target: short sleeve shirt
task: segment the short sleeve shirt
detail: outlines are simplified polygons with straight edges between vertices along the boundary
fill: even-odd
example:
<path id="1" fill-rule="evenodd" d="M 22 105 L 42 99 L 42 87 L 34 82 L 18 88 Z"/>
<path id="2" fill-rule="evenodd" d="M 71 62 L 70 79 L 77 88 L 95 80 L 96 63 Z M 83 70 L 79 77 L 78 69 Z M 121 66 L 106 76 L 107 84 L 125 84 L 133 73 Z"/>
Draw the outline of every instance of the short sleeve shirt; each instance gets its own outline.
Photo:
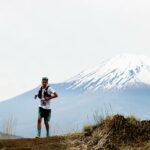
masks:
<path id="1" fill-rule="evenodd" d="M 40 107 L 44 109 L 51 109 L 50 106 L 50 100 L 46 101 L 45 99 L 44 101 L 44 93 L 45 89 L 42 89 L 42 98 L 40 100 L 39 108 Z M 48 94 L 52 96 L 53 96 L 53 95 L 55 92 L 53 88 L 51 87 L 50 86 L 47 90 Z"/>

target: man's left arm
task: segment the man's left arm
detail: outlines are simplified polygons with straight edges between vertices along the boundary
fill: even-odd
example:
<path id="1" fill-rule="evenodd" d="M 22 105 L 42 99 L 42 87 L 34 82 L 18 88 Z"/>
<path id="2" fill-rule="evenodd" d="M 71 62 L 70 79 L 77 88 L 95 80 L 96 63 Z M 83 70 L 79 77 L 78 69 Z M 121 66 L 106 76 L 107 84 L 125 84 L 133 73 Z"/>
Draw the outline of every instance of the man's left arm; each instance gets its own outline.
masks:
<path id="1" fill-rule="evenodd" d="M 46 102 L 47 101 L 58 97 L 57 91 L 56 93 L 51 87 L 48 89 L 48 91 L 51 96 L 45 97 Z"/>
<path id="2" fill-rule="evenodd" d="M 55 92 L 53 93 L 52 94 L 49 98 L 49 96 L 45 97 L 46 102 L 47 101 L 58 97 L 58 94 Z"/>

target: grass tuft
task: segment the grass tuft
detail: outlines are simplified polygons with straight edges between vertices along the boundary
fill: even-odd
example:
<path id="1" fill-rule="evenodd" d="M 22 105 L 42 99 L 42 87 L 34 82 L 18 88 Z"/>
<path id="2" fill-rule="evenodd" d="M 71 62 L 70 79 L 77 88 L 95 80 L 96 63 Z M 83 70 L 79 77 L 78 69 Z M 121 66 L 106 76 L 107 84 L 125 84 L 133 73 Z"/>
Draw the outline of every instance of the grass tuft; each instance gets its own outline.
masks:
<path id="1" fill-rule="evenodd" d="M 132 125 L 136 125 L 138 121 L 140 121 L 140 119 L 139 119 L 135 116 L 133 115 L 131 115 L 127 117 L 127 119 L 128 123 Z"/>
<path id="2" fill-rule="evenodd" d="M 85 126 L 84 124 L 83 131 L 84 132 L 88 132 L 92 130 L 93 126 L 90 124 L 86 124 Z"/>

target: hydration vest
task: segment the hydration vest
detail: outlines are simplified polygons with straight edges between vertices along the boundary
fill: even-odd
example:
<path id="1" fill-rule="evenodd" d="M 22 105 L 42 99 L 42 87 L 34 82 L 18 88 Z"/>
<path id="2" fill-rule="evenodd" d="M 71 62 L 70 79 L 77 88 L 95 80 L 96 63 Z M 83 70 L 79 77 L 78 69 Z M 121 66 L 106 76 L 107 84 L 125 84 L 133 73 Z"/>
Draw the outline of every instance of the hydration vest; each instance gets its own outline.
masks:
<path id="1" fill-rule="evenodd" d="M 48 94 L 48 90 L 49 86 L 48 85 L 44 91 L 44 97 L 50 97 L 52 95 Z M 38 93 L 38 98 L 41 99 L 42 99 L 42 89 L 43 91 L 42 87 L 41 87 Z"/>

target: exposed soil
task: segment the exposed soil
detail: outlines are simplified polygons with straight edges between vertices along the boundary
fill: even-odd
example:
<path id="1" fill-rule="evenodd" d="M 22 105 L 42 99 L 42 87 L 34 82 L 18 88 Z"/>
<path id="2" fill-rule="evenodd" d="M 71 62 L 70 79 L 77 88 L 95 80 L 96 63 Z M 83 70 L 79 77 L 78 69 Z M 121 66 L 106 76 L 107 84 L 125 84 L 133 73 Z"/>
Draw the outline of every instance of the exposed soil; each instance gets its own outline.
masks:
<path id="1" fill-rule="evenodd" d="M 6 140 L 1 140 L 0 143 L 0 150 L 63 150 L 67 149 L 66 138 L 64 137 L 59 137 L 55 136 L 57 137 L 46 138 L 36 139 L 22 139 Z"/>

